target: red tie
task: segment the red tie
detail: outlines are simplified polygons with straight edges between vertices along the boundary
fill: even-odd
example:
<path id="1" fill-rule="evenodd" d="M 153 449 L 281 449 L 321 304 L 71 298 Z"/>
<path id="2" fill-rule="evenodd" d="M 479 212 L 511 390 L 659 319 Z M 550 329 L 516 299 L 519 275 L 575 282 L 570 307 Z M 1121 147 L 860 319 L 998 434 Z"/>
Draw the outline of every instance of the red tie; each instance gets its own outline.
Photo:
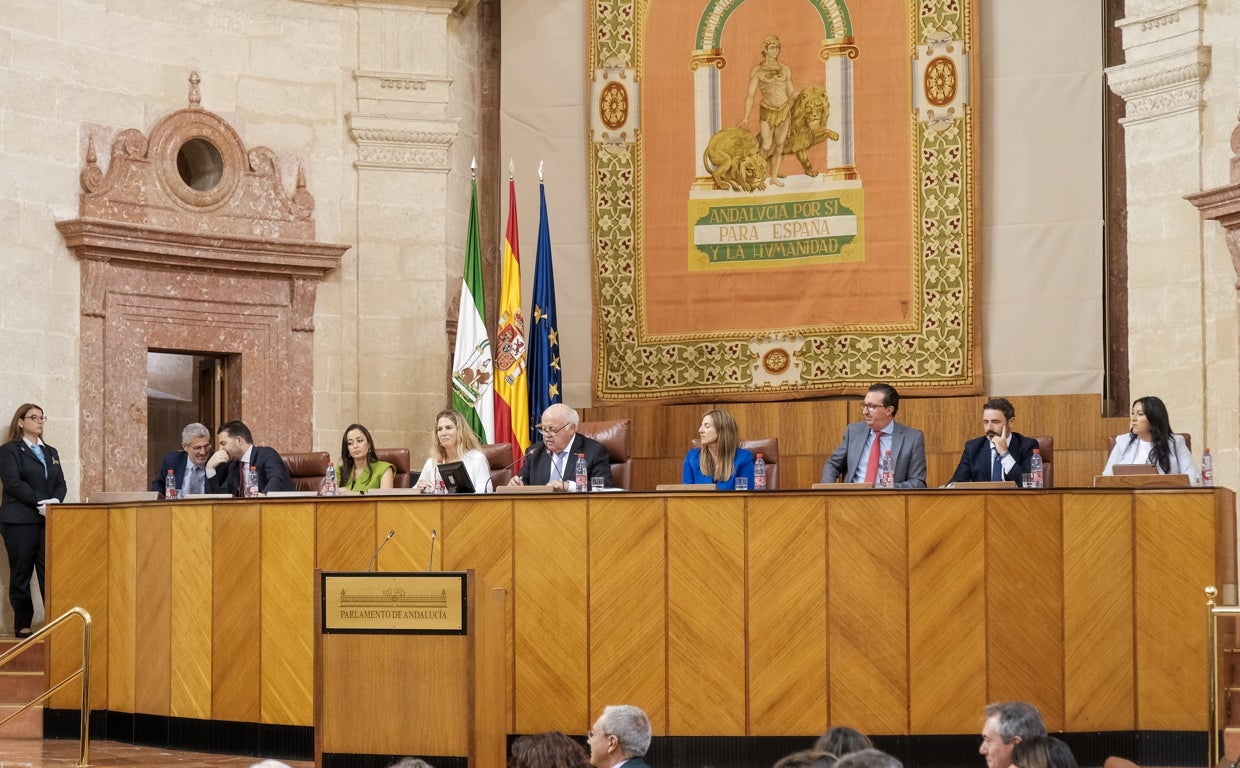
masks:
<path id="1" fill-rule="evenodd" d="M 871 447 L 865 478 L 865 482 L 870 483 L 874 483 L 877 479 L 880 460 L 881 448 L 881 431 L 874 431 L 874 440 Z"/>

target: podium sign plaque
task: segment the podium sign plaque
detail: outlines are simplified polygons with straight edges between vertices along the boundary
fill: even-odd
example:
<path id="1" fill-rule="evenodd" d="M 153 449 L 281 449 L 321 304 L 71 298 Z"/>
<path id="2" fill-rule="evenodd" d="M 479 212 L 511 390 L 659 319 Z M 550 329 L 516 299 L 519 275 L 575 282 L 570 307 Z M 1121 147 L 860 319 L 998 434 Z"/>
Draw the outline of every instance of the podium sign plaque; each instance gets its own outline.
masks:
<path id="1" fill-rule="evenodd" d="M 322 633 L 413 634 L 468 634 L 466 574 L 459 572 L 409 573 L 333 573 L 321 573 Z"/>

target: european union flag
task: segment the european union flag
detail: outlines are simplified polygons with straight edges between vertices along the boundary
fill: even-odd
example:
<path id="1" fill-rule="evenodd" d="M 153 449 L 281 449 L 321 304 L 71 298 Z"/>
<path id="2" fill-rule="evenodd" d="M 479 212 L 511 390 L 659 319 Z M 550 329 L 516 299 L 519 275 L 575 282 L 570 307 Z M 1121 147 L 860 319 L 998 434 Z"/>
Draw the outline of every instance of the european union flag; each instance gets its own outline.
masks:
<path id="1" fill-rule="evenodd" d="M 532 315 L 528 354 L 530 444 L 542 439 L 535 428 L 544 410 L 551 405 L 562 401 L 562 377 L 556 316 L 554 279 L 545 188 L 540 182 L 540 219 L 535 268 Z"/>

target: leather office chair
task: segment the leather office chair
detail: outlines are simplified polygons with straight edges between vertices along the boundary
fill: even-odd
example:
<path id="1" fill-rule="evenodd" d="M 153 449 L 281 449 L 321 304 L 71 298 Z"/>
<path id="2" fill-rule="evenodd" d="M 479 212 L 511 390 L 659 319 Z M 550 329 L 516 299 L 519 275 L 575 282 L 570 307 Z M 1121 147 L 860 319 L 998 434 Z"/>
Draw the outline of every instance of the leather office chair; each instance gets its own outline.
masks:
<path id="1" fill-rule="evenodd" d="M 1027 436 L 1037 442 L 1039 451 L 1043 464 L 1043 488 L 1053 488 L 1053 462 L 1054 440 L 1052 436 Z"/>
<path id="2" fill-rule="evenodd" d="M 741 441 L 739 447 L 744 448 L 755 454 L 755 459 L 760 452 L 763 456 L 766 466 L 766 490 L 778 490 L 779 486 L 778 463 L 779 458 L 778 443 L 778 437 L 768 437 Z"/>
<path id="3" fill-rule="evenodd" d="M 331 459 L 328 453 L 324 451 L 313 451 L 300 453 L 287 453 L 281 454 L 294 486 L 294 490 L 318 492 Z"/>
<path id="4" fill-rule="evenodd" d="M 511 443 L 505 442 L 504 443 L 486 444 L 482 446 L 482 450 L 487 459 L 490 471 L 492 484 L 496 487 L 507 484 L 512 478 L 514 474 L 513 467 L 513 447 Z"/>
<path id="5" fill-rule="evenodd" d="M 611 461 L 610 465 L 614 487 L 630 490 L 632 461 L 630 443 L 631 419 L 601 421 L 578 423 L 577 432 L 600 443 L 607 449 Z"/>
<path id="6" fill-rule="evenodd" d="M 411 487 L 410 451 L 406 448 L 376 448 L 375 452 L 378 460 L 394 464 L 394 476 L 393 487 L 399 489 Z"/>

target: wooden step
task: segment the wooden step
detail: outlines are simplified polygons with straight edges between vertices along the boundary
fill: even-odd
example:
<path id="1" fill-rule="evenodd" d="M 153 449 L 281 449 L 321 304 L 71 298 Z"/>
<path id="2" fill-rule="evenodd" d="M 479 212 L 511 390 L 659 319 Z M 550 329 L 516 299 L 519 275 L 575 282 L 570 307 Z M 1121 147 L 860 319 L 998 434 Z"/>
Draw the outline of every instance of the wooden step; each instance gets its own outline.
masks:
<path id="1" fill-rule="evenodd" d="M 0 730 L 0 739 L 43 739 L 43 709 L 42 705 L 36 705 L 5 725 Z M 21 705 L 0 704 L 0 720 L 4 719 L 21 708 Z"/>
<path id="2" fill-rule="evenodd" d="M 41 639 L 34 642 L 32 646 L 7 662 L 0 670 L 1 671 L 43 672 L 45 668 L 45 643 Z M 11 638 L 0 639 L 0 654 L 4 653 L 17 645 L 19 641 Z"/>

